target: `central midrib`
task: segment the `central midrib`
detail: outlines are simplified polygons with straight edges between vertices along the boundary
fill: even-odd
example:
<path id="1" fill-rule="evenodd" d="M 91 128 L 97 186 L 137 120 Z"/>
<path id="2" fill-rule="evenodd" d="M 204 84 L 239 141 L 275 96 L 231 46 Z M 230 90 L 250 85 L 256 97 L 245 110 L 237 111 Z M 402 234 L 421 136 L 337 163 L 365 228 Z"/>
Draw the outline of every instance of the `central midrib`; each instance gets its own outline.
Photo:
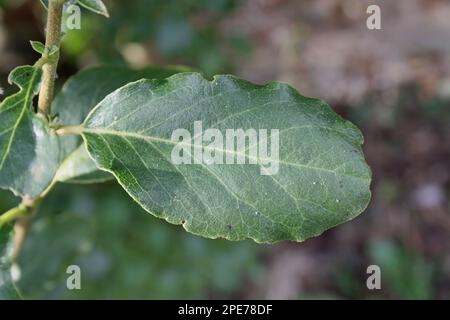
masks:
<path id="1" fill-rule="evenodd" d="M 127 132 L 109 129 L 99 128 L 83 128 L 83 133 L 88 133 L 102 135 L 111 135 L 135 138 L 148 141 L 157 142 L 172 145 L 182 145 L 188 147 L 197 146 L 191 143 L 174 141 L 167 139 L 158 137 L 141 135 L 140 133 Z M 235 155 L 242 155 L 248 159 L 269 161 L 290 166 L 325 172 L 357 179 L 364 180 L 370 180 L 365 178 L 345 173 L 337 173 L 336 171 L 329 169 L 309 166 L 304 164 L 300 164 L 266 158 L 257 157 L 257 158 L 251 156 L 244 153 L 233 151 L 226 149 L 220 149 L 206 146 L 202 146 L 202 148 L 211 151 L 216 151 L 230 154 Z"/>

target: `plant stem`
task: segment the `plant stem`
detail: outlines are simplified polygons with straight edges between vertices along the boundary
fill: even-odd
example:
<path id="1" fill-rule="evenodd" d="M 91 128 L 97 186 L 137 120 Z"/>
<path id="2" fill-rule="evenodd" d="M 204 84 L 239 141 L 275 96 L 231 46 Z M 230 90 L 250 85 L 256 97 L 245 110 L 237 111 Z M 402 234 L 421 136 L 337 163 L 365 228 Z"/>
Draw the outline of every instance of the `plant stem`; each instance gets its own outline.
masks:
<path id="1" fill-rule="evenodd" d="M 14 262 L 19 255 L 30 227 L 33 215 L 36 213 L 37 209 L 41 202 L 43 198 L 41 196 L 39 199 L 33 200 L 24 199 L 22 203 L 18 206 L 14 208 L 9 210 L 0 216 L 0 230 L 2 226 L 15 220 L 14 228 L 13 253 L 12 259 Z"/>
<path id="2" fill-rule="evenodd" d="M 29 215 L 24 216 L 19 218 L 14 225 L 14 235 L 13 244 L 12 261 L 15 262 L 19 256 L 24 244 L 30 228 L 33 216 L 37 210 L 37 208 L 33 208 Z"/>
<path id="3" fill-rule="evenodd" d="M 42 82 L 39 94 L 38 105 L 38 111 L 45 116 L 50 115 L 50 109 L 54 94 L 54 88 L 57 75 L 57 68 L 59 60 L 59 52 L 61 40 L 61 32 L 63 8 L 66 0 L 48 0 L 48 11 L 46 27 L 46 40 L 45 44 L 46 48 L 45 52 L 35 65 L 43 70 Z M 20 205 L 0 215 L 0 228 L 5 224 L 16 220 L 14 228 L 15 228 L 13 249 L 14 247 L 13 259 L 17 258 L 20 252 L 29 229 L 32 217 L 40 204 L 43 198 L 53 186 L 53 183 L 46 191 L 45 195 L 33 200 L 24 199 Z M 51 50 L 56 47 L 56 51 Z M 48 52 L 52 52 L 51 56 Z"/>
<path id="4" fill-rule="evenodd" d="M 12 221 L 17 219 L 29 213 L 30 208 L 22 204 L 10 210 L 9 210 L 0 216 L 0 228 L 5 224 Z"/>
<path id="5" fill-rule="evenodd" d="M 55 53 L 51 55 L 43 66 L 43 75 L 41 87 L 39 95 L 38 106 L 38 111 L 42 114 L 47 116 L 50 112 L 50 108 L 53 98 L 57 67 L 59 59 L 59 50 L 61 38 L 61 29 L 63 6 L 65 1 L 59 0 L 50 0 L 48 6 L 48 11 L 46 31 L 46 48 L 51 48 L 55 46 L 59 49 Z"/>

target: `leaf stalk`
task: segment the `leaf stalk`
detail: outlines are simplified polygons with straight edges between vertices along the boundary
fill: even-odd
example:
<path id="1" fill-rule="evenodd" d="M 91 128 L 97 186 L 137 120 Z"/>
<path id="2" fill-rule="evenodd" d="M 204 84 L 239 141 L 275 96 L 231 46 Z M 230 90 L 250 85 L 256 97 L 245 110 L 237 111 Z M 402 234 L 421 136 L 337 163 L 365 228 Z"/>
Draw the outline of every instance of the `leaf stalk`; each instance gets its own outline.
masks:
<path id="1" fill-rule="evenodd" d="M 0 216 L 0 228 L 4 225 L 28 214 L 32 211 L 32 207 L 25 206 L 23 203 L 18 206 L 9 210 Z"/>
<path id="2" fill-rule="evenodd" d="M 85 128 L 81 125 L 67 125 L 69 126 L 64 126 L 60 127 L 57 129 L 55 131 L 58 136 L 78 135 L 80 135 L 83 133 L 84 129 Z"/>

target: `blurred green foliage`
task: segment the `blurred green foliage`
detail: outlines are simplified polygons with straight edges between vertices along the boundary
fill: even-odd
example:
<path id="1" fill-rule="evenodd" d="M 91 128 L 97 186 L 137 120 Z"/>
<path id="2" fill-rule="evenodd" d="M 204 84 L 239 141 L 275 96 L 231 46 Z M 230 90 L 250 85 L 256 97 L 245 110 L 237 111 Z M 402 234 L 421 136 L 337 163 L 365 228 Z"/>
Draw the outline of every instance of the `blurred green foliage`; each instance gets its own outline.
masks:
<path id="1" fill-rule="evenodd" d="M 241 35 L 225 35 L 220 29 L 220 23 L 227 15 L 231 14 L 238 1 L 234 0 L 193 0 L 185 1 L 163 0 L 144 0 L 135 2 L 119 1 L 106 2 L 112 16 L 108 19 L 100 18 L 96 15 L 83 11 L 81 20 L 82 26 L 80 30 L 70 30 L 63 41 L 63 53 L 75 60 L 87 53 L 93 55 L 100 61 L 108 63 L 125 63 L 124 58 L 120 50 L 128 44 L 138 43 L 151 53 L 153 59 L 168 61 L 172 63 L 185 64 L 198 68 L 208 75 L 227 72 L 231 69 L 230 58 L 248 53 L 252 47 L 250 41 Z M 159 61 L 150 61 L 156 63 Z"/>
<path id="2" fill-rule="evenodd" d="M 367 260 L 366 265 L 376 265 L 380 267 L 381 275 L 381 290 L 368 290 L 366 286 L 366 281 L 369 275 L 365 273 L 366 269 L 360 267 L 365 265 L 360 263 L 354 265 L 344 261 L 340 262 L 334 272 L 334 279 L 333 279 L 340 296 L 344 298 L 357 299 L 364 297 L 372 299 L 386 298 L 403 299 L 429 299 L 433 298 L 433 280 L 435 267 L 420 254 L 404 247 L 396 241 L 391 239 L 383 239 L 369 242 L 366 252 Z"/>
<path id="3" fill-rule="evenodd" d="M 369 255 L 372 263 L 380 266 L 382 274 L 382 284 L 390 293 L 393 298 L 410 299 L 429 299 L 433 297 L 433 277 L 434 267 L 431 263 L 426 261 L 422 256 L 403 247 L 394 241 L 386 240 L 373 242 L 369 247 Z"/>
<path id="4" fill-rule="evenodd" d="M 52 298 L 141 299 L 229 297 L 239 294 L 243 281 L 255 282 L 263 276 L 264 271 L 258 262 L 258 253 L 263 248 L 249 241 L 235 243 L 222 240 L 213 240 L 197 237 L 184 232 L 180 226 L 173 226 L 146 213 L 114 184 L 107 184 L 99 186 L 59 186 L 54 194 L 45 201 L 36 218 L 19 261 L 22 275 L 18 285 L 24 298 Z M 69 265 L 79 265 L 82 272 L 82 290 L 67 290 L 66 285 L 67 275 L 66 270 Z"/>

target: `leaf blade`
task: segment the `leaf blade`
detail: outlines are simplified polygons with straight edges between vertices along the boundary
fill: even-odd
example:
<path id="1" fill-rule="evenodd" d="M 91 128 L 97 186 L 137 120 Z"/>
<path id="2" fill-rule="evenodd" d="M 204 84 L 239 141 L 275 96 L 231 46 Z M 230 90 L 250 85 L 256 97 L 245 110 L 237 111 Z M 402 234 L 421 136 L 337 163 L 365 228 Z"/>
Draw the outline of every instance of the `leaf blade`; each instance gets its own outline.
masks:
<path id="1" fill-rule="evenodd" d="M 78 0 L 77 3 L 89 10 L 95 13 L 102 15 L 106 17 L 110 17 L 107 9 L 104 3 L 100 0 Z"/>
<path id="2" fill-rule="evenodd" d="M 48 9 L 48 0 L 40 0 L 41 4 L 43 5 L 45 9 Z"/>
<path id="3" fill-rule="evenodd" d="M 105 98 L 87 117 L 83 135 L 90 153 L 99 167 L 112 173 L 130 196 L 149 212 L 174 224 L 182 224 L 187 231 L 210 238 L 223 237 L 232 240 L 251 238 L 258 242 L 272 242 L 282 240 L 301 241 L 355 217 L 365 209 L 370 199 L 370 184 L 371 174 L 361 151 L 362 135 L 355 126 L 339 117 L 323 101 L 304 97 L 288 86 L 280 83 L 258 86 L 230 76 L 218 76 L 211 82 L 194 73 L 177 74 L 163 81 L 139 81 L 125 86 Z M 175 143 L 170 136 L 175 129 L 183 128 L 193 132 L 194 122 L 202 119 L 205 128 L 216 128 L 224 132 L 229 128 L 258 129 L 278 128 L 280 132 L 280 172 L 276 175 L 261 175 L 259 165 L 173 165 L 170 156 Z"/>
<path id="4" fill-rule="evenodd" d="M 18 85 L 20 90 L 16 93 L 6 98 L 0 105 L 0 187 L 11 190 L 14 194 L 24 197 L 36 198 L 48 186 L 53 177 L 59 162 L 59 142 L 56 135 L 52 134 L 45 119 L 35 114 L 32 110 L 32 100 L 39 90 L 42 71 L 38 68 L 30 66 L 22 66 L 13 70 L 9 77 L 9 82 Z"/>
<path id="5" fill-rule="evenodd" d="M 30 43 L 33 49 L 38 53 L 42 55 L 45 51 L 45 46 L 42 42 L 38 41 L 30 41 Z"/>

